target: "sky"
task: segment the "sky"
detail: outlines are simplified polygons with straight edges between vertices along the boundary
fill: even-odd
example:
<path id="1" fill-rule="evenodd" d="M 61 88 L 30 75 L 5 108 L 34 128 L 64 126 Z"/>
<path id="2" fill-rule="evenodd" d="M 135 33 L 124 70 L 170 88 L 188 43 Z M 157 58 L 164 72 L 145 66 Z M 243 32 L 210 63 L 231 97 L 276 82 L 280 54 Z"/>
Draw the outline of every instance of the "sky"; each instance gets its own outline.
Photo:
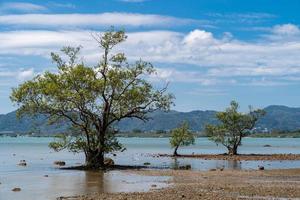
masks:
<path id="1" fill-rule="evenodd" d="M 84 46 L 81 54 L 82 58 L 87 64 L 92 65 L 98 61 L 101 51 L 91 36 L 93 33 L 107 31 L 112 25 L 117 29 L 125 29 L 129 38 L 115 50 L 125 52 L 130 62 L 140 59 L 153 63 L 157 70 L 157 74 L 150 79 L 158 88 L 161 83 L 169 82 L 169 92 L 173 93 L 176 97 L 174 109 L 180 111 L 203 110 L 224 110 L 233 99 L 239 102 L 242 110 L 247 110 L 249 104 L 258 109 L 271 105 L 283 105 L 300 108 L 300 0 L 292 0 L 181 0 L 54 0 L 44 1 L 36 0 L 26 1 L 0 0 L 0 114 L 7 113 L 16 109 L 9 98 L 12 89 L 27 80 L 46 71 L 55 71 L 56 67 L 51 61 L 50 52 L 58 52 L 64 46 Z"/>

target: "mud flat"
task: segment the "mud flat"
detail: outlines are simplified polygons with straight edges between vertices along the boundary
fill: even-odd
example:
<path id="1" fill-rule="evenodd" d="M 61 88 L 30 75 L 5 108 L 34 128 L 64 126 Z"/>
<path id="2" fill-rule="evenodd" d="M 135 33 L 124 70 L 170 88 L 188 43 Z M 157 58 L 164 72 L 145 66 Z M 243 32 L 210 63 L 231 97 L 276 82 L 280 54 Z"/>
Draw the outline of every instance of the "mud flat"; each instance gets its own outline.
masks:
<path id="1" fill-rule="evenodd" d="M 141 171 L 131 170 L 127 171 L 127 173 L 133 173 L 141 175 L 154 176 L 169 176 L 174 177 L 170 180 L 170 184 L 169 188 L 159 189 L 154 188 L 147 192 L 131 193 L 97 193 L 86 196 L 74 196 L 70 198 L 66 197 L 60 199 L 85 200 L 100 200 L 104 199 L 109 200 L 119 200 L 124 199 L 131 200 L 165 200 L 190 199 L 194 200 L 199 199 L 209 199 L 213 200 L 224 199 L 292 199 L 300 199 L 300 169 L 289 169 L 285 170 L 267 170 L 261 171 L 253 170 L 249 171 L 239 170 L 210 171 L 206 172 L 179 170 L 139 170 Z"/>
<path id="2" fill-rule="evenodd" d="M 177 158 L 196 158 L 208 160 L 224 160 L 249 161 L 253 161 L 266 160 L 270 161 L 283 160 L 300 160 L 300 154 L 246 154 L 232 155 L 230 156 L 226 154 L 198 154 L 184 155 L 185 154 L 177 156 Z M 152 156 L 167 157 L 174 157 L 173 155 L 167 154 L 158 154 Z"/>

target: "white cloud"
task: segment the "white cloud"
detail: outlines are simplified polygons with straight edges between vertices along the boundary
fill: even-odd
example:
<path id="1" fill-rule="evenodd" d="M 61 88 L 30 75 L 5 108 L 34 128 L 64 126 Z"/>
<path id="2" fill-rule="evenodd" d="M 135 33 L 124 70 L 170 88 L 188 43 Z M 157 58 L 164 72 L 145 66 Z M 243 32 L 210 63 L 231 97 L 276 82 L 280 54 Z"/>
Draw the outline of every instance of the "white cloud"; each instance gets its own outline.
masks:
<path id="1" fill-rule="evenodd" d="M 21 81 L 27 80 L 32 78 L 33 77 L 35 73 L 34 74 L 34 70 L 35 69 L 31 68 L 26 70 L 22 70 L 18 72 L 17 73 L 17 79 Z"/>
<path id="2" fill-rule="evenodd" d="M 65 27 L 92 26 L 90 27 L 99 26 L 103 26 L 108 27 L 113 25 L 126 26 L 175 26 L 193 23 L 201 23 L 195 20 L 178 18 L 167 16 L 146 14 L 124 13 L 113 12 L 111 13 L 89 14 L 34 14 L 12 15 L 0 15 L 0 24 L 5 25 L 25 26 L 52 27 L 59 27 L 63 26 Z"/>
<path id="3" fill-rule="evenodd" d="M 188 45 L 199 44 L 200 43 L 210 43 L 214 42 L 214 39 L 212 33 L 201 30 L 195 29 L 197 30 L 195 30 L 191 32 L 187 35 L 185 37 L 182 41 Z"/>
<path id="4" fill-rule="evenodd" d="M 274 27 L 272 31 L 274 34 L 283 35 L 300 35 L 300 31 L 299 27 L 293 24 L 284 24 L 282 25 L 278 25 L 274 26 Z"/>
<path id="5" fill-rule="evenodd" d="M 25 69 L 21 68 L 18 70 L 14 71 L 5 69 L 6 70 L 1 70 L 1 67 L 0 70 L 0 77 L 4 78 L 2 79 L 9 78 L 11 80 L 15 80 L 19 82 L 21 82 L 25 80 L 27 80 L 31 78 L 35 75 L 34 69 L 33 68 Z M 7 82 L 6 79 L 5 82 Z"/>
<path id="6" fill-rule="evenodd" d="M 229 85 L 236 84 L 236 80 L 230 78 L 228 79 L 221 79 L 217 77 L 211 76 L 206 73 L 195 71 L 179 70 L 172 68 L 157 68 L 157 73 L 151 76 L 150 79 L 152 81 L 163 81 L 170 82 L 191 83 L 196 83 L 205 86 L 211 86 L 221 84 L 225 84 Z"/>
<path id="7" fill-rule="evenodd" d="M 235 39 L 227 33 L 221 38 L 216 38 L 212 33 L 202 30 L 197 29 L 186 34 L 169 31 L 159 31 L 137 32 L 128 33 L 128 40 L 124 43 L 117 47 L 119 51 L 124 51 L 128 56 L 130 60 L 135 60 L 141 58 L 148 61 L 163 63 L 168 66 L 175 64 L 182 66 L 176 70 L 169 68 L 161 69 L 155 78 L 181 82 L 198 83 L 204 85 L 233 84 L 238 84 L 241 79 L 253 83 L 248 77 L 270 77 L 274 80 L 284 76 L 300 76 L 300 36 L 295 36 L 291 41 L 284 38 L 273 40 L 268 39 L 248 42 Z M 0 55 L 39 55 L 48 57 L 51 51 L 58 51 L 62 46 L 67 45 L 77 46 L 81 44 L 84 48 L 82 54 L 86 60 L 93 62 L 99 61 L 99 50 L 89 31 L 35 31 L 10 31 L 0 33 Z M 265 82 L 258 79 L 253 82 L 271 85 L 271 81 Z M 281 79 L 280 81 L 293 82 L 299 82 L 299 80 L 285 80 Z M 279 34 L 271 32 L 270 38 Z M 192 64 L 193 68 L 189 68 Z"/>
<path id="8" fill-rule="evenodd" d="M 47 10 L 47 8 L 43 6 L 35 4 L 22 2 L 12 2 L 10 3 L 4 3 L 0 4 L 0 11 L 11 11 L 28 12 L 34 12 L 43 11 Z"/>
<path id="9" fill-rule="evenodd" d="M 278 41 L 290 42 L 299 41 L 300 39 L 300 30 L 298 26 L 293 24 L 283 24 L 281 25 L 277 25 L 271 28 L 270 31 L 273 34 L 265 35 L 264 37 L 271 40 Z"/>

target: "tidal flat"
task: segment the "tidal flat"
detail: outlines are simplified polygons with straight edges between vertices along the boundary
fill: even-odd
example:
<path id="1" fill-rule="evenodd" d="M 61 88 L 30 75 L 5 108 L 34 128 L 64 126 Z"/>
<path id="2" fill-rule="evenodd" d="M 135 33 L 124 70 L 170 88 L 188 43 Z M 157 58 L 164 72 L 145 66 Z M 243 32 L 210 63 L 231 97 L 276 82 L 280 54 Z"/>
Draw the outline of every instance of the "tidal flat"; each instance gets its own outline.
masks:
<path id="1" fill-rule="evenodd" d="M 183 193 L 184 197 L 189 197 L 189 187 L 197 200 L 201 195 L 206 198 L 214 198 L 206 195 L 219 195 L 216 191 L 224 189 L 229 192 L 223 199 L 237 197 L 228 195 L 241 189 L 240 197 L 248 199 L 253 188 L 253 195 L 273 195 L 277 197 L 287 197 L 291 194 L 300 197 L 294 190 L 298 189 L 294 184 L 299 184 L 299 177 L 300 161 L 297 156 L 300 152 L 300 138 L 245 138 L 243 145 L 239 150 L 241 154 L 278 154 L 287 156 L 268 160 L 233 160 L 178 157 L 180 158 L 157 156 L 157 154 L 171 154 L 172 150 L 169 145 L 167 138 L 118 138 L 125 147 L 127 151 L 107 155 L 119 165 L 144 166 L 149 168 L 145 170 L 117 170 L 101 172 L 93 172 L 74 170 L 63 170 L 53 163 L 57 161 L 64 161 L 67 167 L 78 166 L 84 164 L 84 155 L 71 153 L 67 151 L 55 152 L 47 147 L 54 138 L 15 137 L 17 138 L 0 137 L 0 199 L 19 200 L 51 200 L 60 197 L 88 198 L 135 199 L 149 199 L 153 198 L 162 199 L 159 195 L 166 195 L 165 199 L 177 199 Z M 186 147 L 179 150 L 179 154 L 185 154 L 206 155 L 212 157 L 226 153 L 226 149 L 216 145 L 206 138 L 197 138 L 194 146 Z M 191 169 L 187 171 L 177 170 L 170 170 L 185 165 L 191 165 Z M 258 188 L 267 189 L 271 188 L 269 192 L 257 192 Z M 258 166 L 264 166 L 265 171 L 257 171 Z M 278 184 L 274 186 L 272 179 L 267 177 L 271 175 Z M 26 166 L 18 165 L 24 159 Z M 13 192 L 13 188 L 20 188 L 20 191 Z M 243 187 L 237 184 L 240 180 L 244 185 Z M 295 159 L 282 159 L 287 157 L 295 157 Z M 212 193 L 207 187 L 213 188 Z M 216 198 L 222 199 L 221 196 L 216 196 Z M 230 188 L 226 187 L 228 181 Z M 267 183 L 262 177 L 266 177 Z M 160 193 L 156 191 L 165 191 Z"/>
<path id="2" fill-rule="evenodd" d="M 77 196 L 61 198 L 61 199 L 66 200 L 125 200 L 123 199 L 132 200 L 167 200 L 187 199 L 194 200 L 204 199 L 211 200 L 232 200 L 236 199 L 245 200 L 249 199 L 262 200 L 271 200 L 275 199 L 286 200 L 295 200 L 300 198 L 300 169 L 287 169 L 285 170 L 268 170 L 264 171 L 250 170 L 239 170 L 209 171 L 205 172 L 180 170 L 144 171 L 131 171 L 127 173 L 135 173 L 150 176 L 167 176 L 172 177 L 169 187 L 162 189 L 154 189 L 148 192 L 122 193 L 97 193 L 85 196 Z"/>

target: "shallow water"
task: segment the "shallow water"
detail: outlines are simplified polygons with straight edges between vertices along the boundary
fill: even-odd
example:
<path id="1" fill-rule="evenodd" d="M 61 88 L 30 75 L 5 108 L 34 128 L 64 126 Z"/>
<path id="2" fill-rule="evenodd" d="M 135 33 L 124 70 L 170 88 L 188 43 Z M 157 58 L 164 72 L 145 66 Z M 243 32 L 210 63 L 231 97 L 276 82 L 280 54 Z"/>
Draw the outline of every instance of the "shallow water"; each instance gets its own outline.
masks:
<path id="1" fill-rule="evenodd" d="M 54 199 L 59 196 L 82 194 L 97 192 L 121 192 L 144 191 L 151 189 L 151 185 L 155 184 L 158 188 L 167 186 L 166 182 L 171 177 L 154 177 L 140 176 L 118 171 L 112 171 L 104 173 L 77 171 L 60 170 L 52 164 L 55 160 L 61 160 L 66 161 L 68 167 L 85 163 L 83 154 L 74 154 L 66 151 L 56 152 L 48 148 L 48 144 L 54 138 L 43 138 L 21 137 L 16 138 L 0 137 L 0 183 L 0 200 L 15 199 L 31 200 L 38 199 Z M 249 169 L 257 169 L 257 165 L 262 165 L 267 169 L 300 168 L 300 161 L 240 161 L 206 160 L 191 158 L 181 158 L 175 159 L 168 157 L 153 157 L 153 154 L 162 153 L 172 153 L 168 138 L 118 138 L 128 150 L 117 153 L 117 156 L 109 155 L 115 160 L 116 164 L 133 165 L 142 165 L 146 162 L 150 162 L 152 167 L 167 168 L 190 164 L 193 170 L 208 170 L 212 168 Z M 300 154 L 300 138 L 245 138 L 243 142 L 243 146 L 239 149 L 239 153 L 253 153 L 260 154 L 289 153 Z M 206 138 L 197 138 L 196 145 L 179 149 L 179 153 L 185 154 L 197 153 L 195 154 L 203 153 L 207 154 L 224 153 L 227 151 L 221 146 L 217 146 Z M 18 166 L 19 160 L 26 160 L 27 167 Z M 15 187 L 19 187 L 23 190 L 17 193 L 10 190 Z M 272 147 L 263 147 L 268 144 Z"/>
<path id="2" fill-rule="evenodd" d="M 32 173 L 18 173 L 7 175 L 1 175 L 0 178 L 2 182 L 0 190 L 0 200 L 12 200 L 16 199 L 29 200 L 50 200 L 62 196 L 71 196 L 81 194 L 89 194 L 97 192 L 125 192 L 140 191 L 138 192 L 148 191 L 152 185 L 156 185 L 155 189 L 165 187 L 169 184 L 165 182 L 169 180 L 169 177 L 159 177 L 141 176 L 134 174 L 130 174 L 117 171 L 112 171 L 103 173 L 97 172 L 73 171 L 68 171 L 61 170 L 57 171 L 50 171 L 44 172 L 40 171 Z M 21 187 L 21 192 L 12 192 L 11 190 L 16 187 Z M 44 177 L 46 173 L 49 177 Z"/>

